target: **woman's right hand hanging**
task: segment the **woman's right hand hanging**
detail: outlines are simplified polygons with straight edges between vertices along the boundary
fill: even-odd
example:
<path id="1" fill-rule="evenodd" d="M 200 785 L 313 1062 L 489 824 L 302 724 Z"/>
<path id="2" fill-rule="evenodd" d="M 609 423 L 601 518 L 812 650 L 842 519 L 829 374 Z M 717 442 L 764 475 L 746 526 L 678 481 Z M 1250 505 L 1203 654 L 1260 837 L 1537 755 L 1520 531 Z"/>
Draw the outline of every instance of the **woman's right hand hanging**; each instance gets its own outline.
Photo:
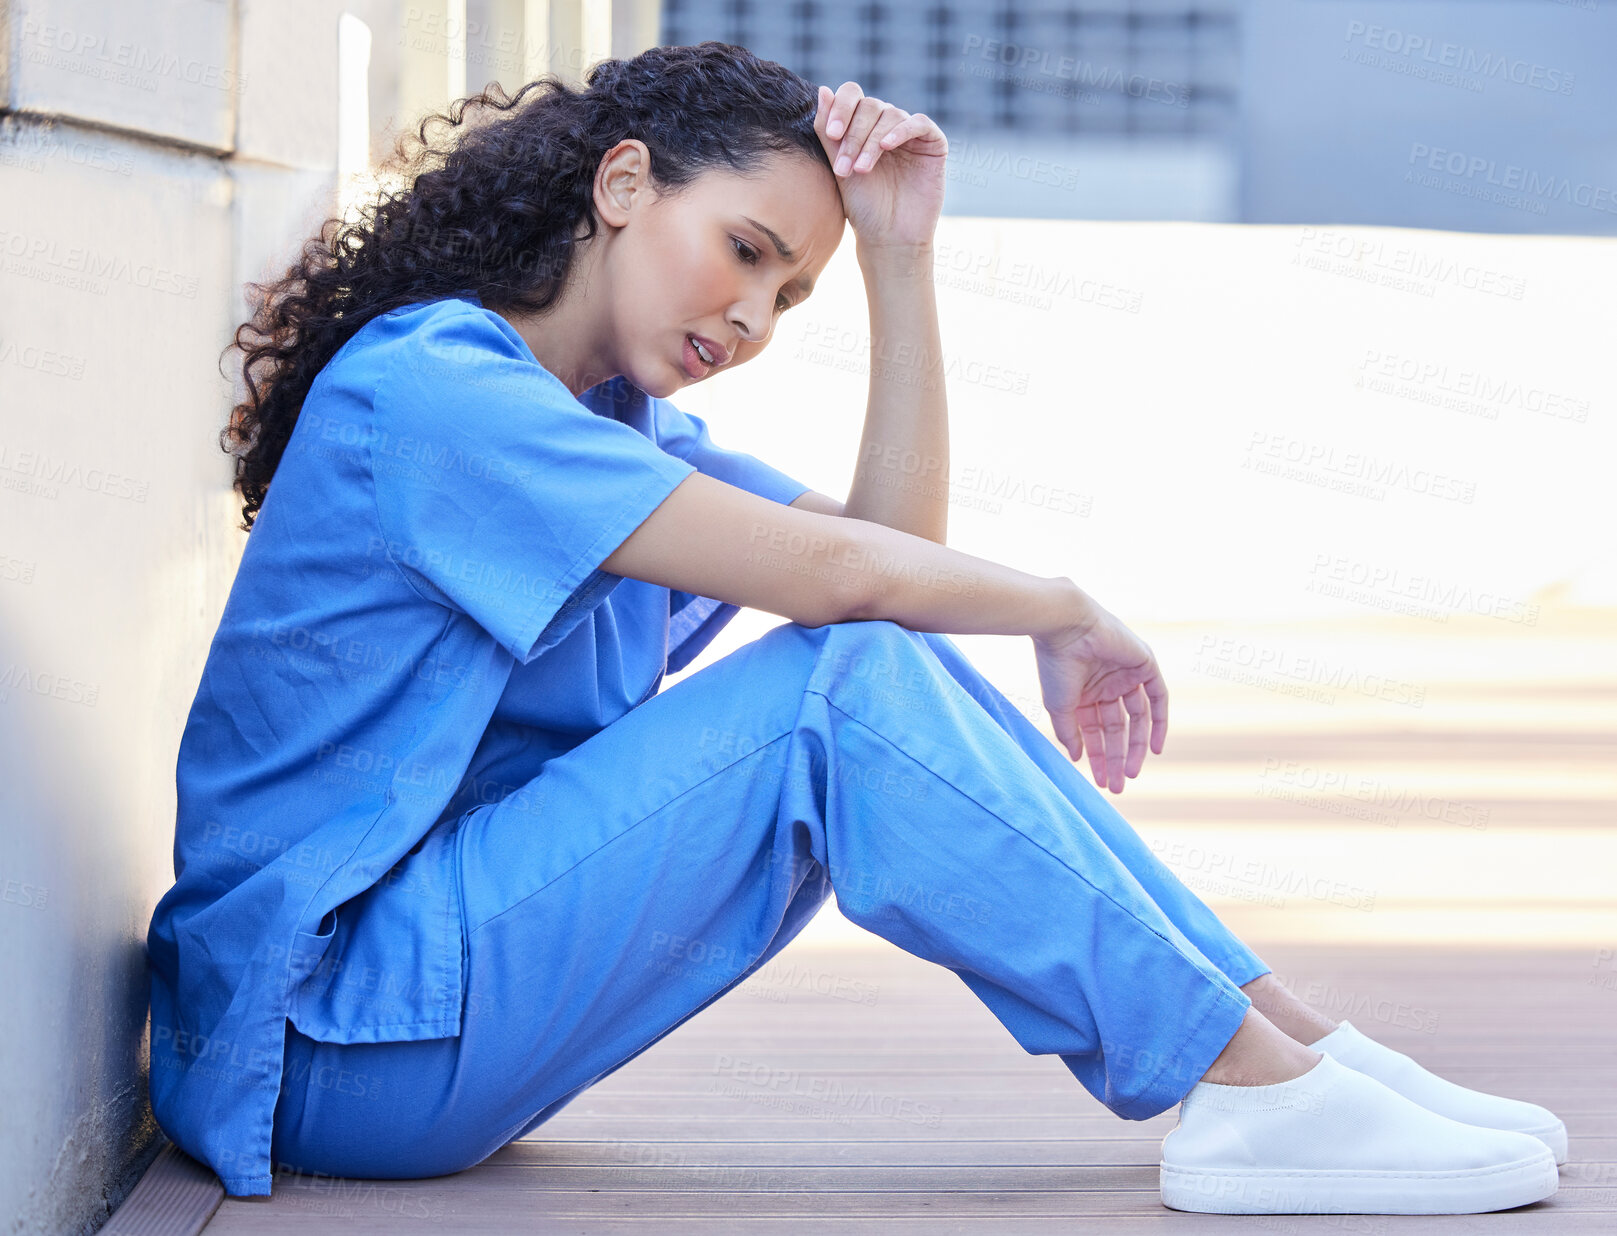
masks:
<path id="1" fill-rule="evenodd" d="M 1137 777 L 1144 761 L 1148 733 L 1151 752 L 1161 754 L 1168 724 L 1168 693 L 1155 658 L 1149 647 L 1110 612 L 1097 606 L 1093 621 L 1050 639 L 1033 638 L 1044 703 L 1051 716 L 1057 739 L 1076 763 L 1088 748 L 1094 781 L 1115 794 L 1123 792 L 1126 777 Z"/>

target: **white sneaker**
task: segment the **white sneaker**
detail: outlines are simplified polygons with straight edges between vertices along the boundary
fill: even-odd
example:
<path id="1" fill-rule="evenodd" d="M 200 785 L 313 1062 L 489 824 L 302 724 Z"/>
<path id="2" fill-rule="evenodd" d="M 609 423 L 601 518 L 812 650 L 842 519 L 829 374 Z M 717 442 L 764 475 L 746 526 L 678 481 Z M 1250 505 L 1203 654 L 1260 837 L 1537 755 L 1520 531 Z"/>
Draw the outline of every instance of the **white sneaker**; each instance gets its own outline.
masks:
<path id="1" fill-rule="evenodd" d="M 1361 1214 L 1462 1214 L 1500 1210 L 1536 1202 L 1557 1192 L 1559 1180 L 1552 1152 L 1529 1134 L 1476 1127 L 1433 1112 L 1324 1053 L 1314 1067 L 1300 1078 L 1265 1086 L 1232 1086 L 1200 1082 L 1183 1098 L 1176 1127 L 1164 1137 L 1160 1170 L 1161 1202 L 1176 1210 L 1232 1214 L 1352 1213 Z"/>
<path id="2" fill-rule="evenodd" d="M 1335 1030 L 1310 1046 L 1377 1080 L 1431 1111 L 1474 1126 L 1528 1133 L 1548 1145 L 1559 1165 L 1568 1159 L 1568 1138 L 1564 1123 L 1546 1108 L 1523 1101 L 1501 1097 L 1460 1086 L 1428 1071 L 1407 1055 L 1378 1043 L 1344 1020 Z"/>

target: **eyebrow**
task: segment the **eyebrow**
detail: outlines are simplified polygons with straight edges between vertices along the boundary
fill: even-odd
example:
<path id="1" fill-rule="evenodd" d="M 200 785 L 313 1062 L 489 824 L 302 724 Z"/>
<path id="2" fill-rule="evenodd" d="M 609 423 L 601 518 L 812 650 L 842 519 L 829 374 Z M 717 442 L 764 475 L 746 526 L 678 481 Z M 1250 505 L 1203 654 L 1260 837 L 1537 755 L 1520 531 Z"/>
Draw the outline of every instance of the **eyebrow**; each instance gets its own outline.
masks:
<path id="1" fill-rule="evenodd" d="M 755 227 L 769 239 L 778 255 L 783 261 L 790 262 L 795 261 L 795 255 L 789 246 L 783 241 L 781 237 L 767 226 L 748 216 L 742 216 L 748 223 Z"/>
<path id="2" fill-rule="evenodd" d="M 796 255 L 777 233 L 757 220 L 747 216 L 741 216 L 744 220 L 756 228 L 769 239 L 779 259 L 789 263 L 796 260 Z M 805 297 L 812 293 L 814 281 L 805 274 L 794 281 L 795 285 L 801 288 Z"/>

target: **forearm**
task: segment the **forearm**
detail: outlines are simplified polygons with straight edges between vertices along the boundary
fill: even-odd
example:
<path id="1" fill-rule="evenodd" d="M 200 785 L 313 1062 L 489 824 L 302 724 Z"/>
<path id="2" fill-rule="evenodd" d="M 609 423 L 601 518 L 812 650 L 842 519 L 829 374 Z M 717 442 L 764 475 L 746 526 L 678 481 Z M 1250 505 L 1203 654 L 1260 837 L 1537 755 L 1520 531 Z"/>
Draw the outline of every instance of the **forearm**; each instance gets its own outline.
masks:
<path id="1" fill-rule="evenodd" d="M 836 551 L 843 585 L 850 599 L 850 621 L 886 619 L 919 631 L 1019 635 L 1045 639 L 1091 622 L 1100 609 L 1069 577 L 1040 577 L 872 522 L 843 520 L 842 540 Z"/>
<path id="2" fill-rule="evenodd" d="M 945 385 L 932 270 L 933 252 L 930 245 L 919 248 L 881 249 L 860 247 L 859 256 L 870 312 L 871 353 L 868 404 L 854 481 L 843 514 L 886 526 L 941 544 L 946 540 L 948 503 L 949 441 Z"/>

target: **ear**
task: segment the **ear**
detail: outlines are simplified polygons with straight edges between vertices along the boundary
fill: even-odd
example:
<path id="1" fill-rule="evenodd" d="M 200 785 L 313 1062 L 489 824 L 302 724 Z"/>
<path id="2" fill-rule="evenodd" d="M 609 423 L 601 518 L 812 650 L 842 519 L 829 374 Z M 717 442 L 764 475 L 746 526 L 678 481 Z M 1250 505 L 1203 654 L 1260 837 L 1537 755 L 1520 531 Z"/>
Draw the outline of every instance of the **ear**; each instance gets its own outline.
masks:
<path id="1" fill-rule="evenodd" d="M 625 139 L 606 152 L 597 169 L 593 191 L 595 210 L 604 225 L 621 228 L 627 223 L 630 212 L 650 186 L 650 162 L 649 151 L 645 144 L 637 139 Z"/>

